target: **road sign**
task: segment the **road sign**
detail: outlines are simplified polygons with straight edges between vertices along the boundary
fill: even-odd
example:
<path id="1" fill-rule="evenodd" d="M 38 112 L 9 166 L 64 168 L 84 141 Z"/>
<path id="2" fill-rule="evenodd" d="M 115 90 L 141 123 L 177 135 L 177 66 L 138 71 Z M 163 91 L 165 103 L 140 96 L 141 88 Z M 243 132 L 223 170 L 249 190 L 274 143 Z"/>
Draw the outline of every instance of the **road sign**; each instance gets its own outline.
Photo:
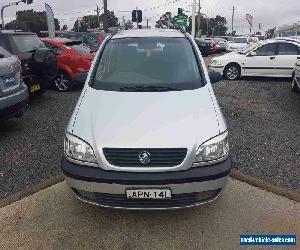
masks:
<path id="1" fill-rule="evenodd" d="M 185 30 L 187 25 L 187 21 L 188 17 L 184 15 L 180 15 L 173 17 L 171 21 L 171 23 L 174 28 L 178 28 L 183 29 Z"/>

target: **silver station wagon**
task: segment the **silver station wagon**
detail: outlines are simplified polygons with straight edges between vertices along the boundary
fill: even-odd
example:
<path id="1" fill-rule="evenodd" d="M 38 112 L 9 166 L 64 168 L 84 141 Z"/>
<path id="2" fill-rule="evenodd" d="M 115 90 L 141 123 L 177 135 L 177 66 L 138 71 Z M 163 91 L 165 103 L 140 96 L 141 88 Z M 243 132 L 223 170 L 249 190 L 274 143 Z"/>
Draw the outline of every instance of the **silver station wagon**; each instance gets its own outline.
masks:
<path id="1" fill-rule="evenodd" d="M 79 199 L 85 202 L 106 207 L 130 209 L 170 209 L 183 208 L 206 203 L 215 200 L 225 187 L 231 168 L 231 162 L 229 154 L 228 135 L 226 124 L 215 97 L 211 84 L 219 81 L 222 76 L 218 73 L 208 73 L 198 47 L 190 35 L 174 30 L 157 30 L 138 30 L 126 31 L 107 37 L 99 50 L 91 68 L 84 88 L 66 130 L 64 155 L 61 165 L 67 183 Z"/>

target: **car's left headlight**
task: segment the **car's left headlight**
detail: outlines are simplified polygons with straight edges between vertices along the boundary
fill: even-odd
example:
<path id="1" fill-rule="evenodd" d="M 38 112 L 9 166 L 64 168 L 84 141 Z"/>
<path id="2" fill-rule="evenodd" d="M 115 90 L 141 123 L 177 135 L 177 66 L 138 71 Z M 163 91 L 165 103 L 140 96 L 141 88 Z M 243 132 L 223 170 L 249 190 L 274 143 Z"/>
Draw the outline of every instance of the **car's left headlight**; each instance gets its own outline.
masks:
<path id="1" fill-rule="evenodd" d="M 64 145 L 65 154 L 69 157 L 75 160 L 76 160 L 89 163 L 97 163 L 97 162 L 93 149 L 88 143 L 77 137 L 68 133 L 66 133 Z"/>
<path id="2" fill-rule="evenodd" d="M 222 158 L 226 156 L 229 152 L 228 135 L 228 131 L 225 132 L 209 140 L 200 146 L 198 150 L 197 151 L 196 156 L 194 161 L 195 163 L 206 162 L 217 160 Z"/>
<path id="3" fill-rule="evenodd" d="M 217 66 L 221 65 L 221 62 L 217 60 L 212 60 L 211 63 L 211 65 L 216 65 Z"/>

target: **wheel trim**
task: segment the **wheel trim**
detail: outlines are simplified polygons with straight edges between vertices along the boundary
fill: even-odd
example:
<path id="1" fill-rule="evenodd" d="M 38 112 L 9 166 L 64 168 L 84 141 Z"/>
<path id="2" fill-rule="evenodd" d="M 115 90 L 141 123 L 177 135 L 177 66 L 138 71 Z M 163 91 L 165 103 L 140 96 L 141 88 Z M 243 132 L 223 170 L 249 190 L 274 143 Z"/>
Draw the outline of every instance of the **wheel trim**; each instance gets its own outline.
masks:
<path id="1" fill-rule="evenodd" d="M 226 74 L 228 78 L 228 79 L 232 80 L 237 78 L 239 76 L 239 72 L 237 68 L 235 67 L 229 67 L 226 72 Z"/>
<path id="2" fill-rule="evenodd" d="M 64 91 L 68 90 L 69 86 L 68 88 L 69 83 L 68 79 L 62 74 L 58 74 L 57 78 L 56 76 L 54 83 L 55 81 L 55 85 L 60 91 Z"/>

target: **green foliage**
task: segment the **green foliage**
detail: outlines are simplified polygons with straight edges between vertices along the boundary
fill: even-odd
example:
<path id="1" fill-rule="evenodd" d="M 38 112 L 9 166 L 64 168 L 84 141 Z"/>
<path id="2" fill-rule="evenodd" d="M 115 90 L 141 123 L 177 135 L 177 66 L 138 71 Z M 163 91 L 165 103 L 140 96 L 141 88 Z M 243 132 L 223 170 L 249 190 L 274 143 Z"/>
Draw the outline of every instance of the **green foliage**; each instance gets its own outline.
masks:
<path id="1" fill-rule="evenodd" d="M 202 32 L 202 34 L 217 35 L 226 35 L 226 34 L 228 30 L 227 26 L 227 22 L 226 18 L 219 15 L 218 15 L 214 18 L 208 18 L 205 16 L 201 15 L 200 18 L 200 27 L 199 29 L 198 20 L 198 16 L 196 16 L 196 31 L 201 30 Z M 188 32 L 191 32 L 192 26 L 192 19 L 190 16 L 189 21 L 189 25 L 187 29 Z"/>
<path id="2" fill-rule="evenodd" d="M 83 17 L 79 27 L 78 26 L 78 20 L 75 21 L 73 30 L 75 31 L 79 31 L 84 32 L 88 30 L 89 29 L 94 29 L 99 27 L 98 15 L 89 15 Z M 118 19 L 112 11 L 108 11 L 108 27 L 117 27 L 118 25 Z M 103 22 L 104 18 L 104 13 L 100 15 L 100 22 L 104 23 Z"/>
<path id="3" fill-rule="evenodd" d="M 16 20 L 14 20 L 7 24 L 5 26 L 6 29 L 14 29 L 18 30 L 34 32 L 35 33 L 40 34 L 41 31 L 47 31 L 48 29 L 46 15 L 46 11 L 40 12 L 32 10 L 25 10 L 23 11 L 18 11 Z M 59 20 L 55 18 L 55 20 L 54 18 L 56 30 L 60 30 L 60 27 Z"/>
<path id="4" fill-rule="evenodd" d="M 171 12 L 167 12 L 165 13 L 164 13 L 156 23 L 156 28 L 169 28 L 169 26 L 171 22 L 172 16 Z"/>

